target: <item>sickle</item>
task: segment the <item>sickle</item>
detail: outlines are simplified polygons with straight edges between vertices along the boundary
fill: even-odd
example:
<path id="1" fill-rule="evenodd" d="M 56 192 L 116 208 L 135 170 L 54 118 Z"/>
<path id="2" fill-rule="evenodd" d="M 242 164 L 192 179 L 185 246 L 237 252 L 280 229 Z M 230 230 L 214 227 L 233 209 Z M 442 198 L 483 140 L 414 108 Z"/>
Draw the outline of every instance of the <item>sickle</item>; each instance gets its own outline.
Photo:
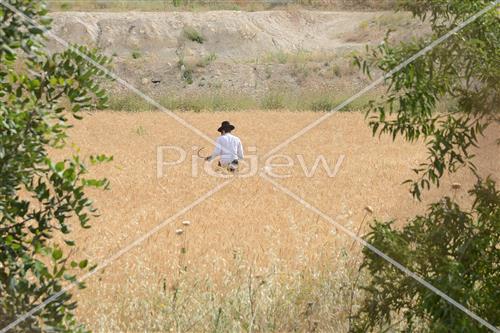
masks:
<path id="1" fill-rule="evenodd" d="M 197 152 L 197 156 L 204 159 L 205 158 L 209 156 L 207 155 L 208 156 L 203 156 L 201 155 L 201 151 L 205 149 L 205 147 L 200 148 Z"/>

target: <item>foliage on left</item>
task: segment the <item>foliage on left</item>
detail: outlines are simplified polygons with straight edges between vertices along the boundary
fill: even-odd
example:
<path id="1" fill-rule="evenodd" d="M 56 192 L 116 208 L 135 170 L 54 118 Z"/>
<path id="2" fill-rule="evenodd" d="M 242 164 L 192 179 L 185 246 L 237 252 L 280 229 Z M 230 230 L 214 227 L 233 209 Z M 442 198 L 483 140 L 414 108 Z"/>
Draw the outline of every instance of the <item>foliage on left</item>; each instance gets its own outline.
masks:
<path id="1" fill-rule="evenodd" d="M 76 304 L 69 292 L 62 292 L 65 286 L 72 283 L 85 287 L 75 279 L 78 271 L 91 269 L 86 259 L 76 261 L 70 259 L 71 248 L 76 245 L 69 235 L 74 227 L 90 228 L 89 219 L 97 214 L 92 202 L 85 194 L 86 187 L 105 189 L 108 185 L 107 179 L 89 179 L 84 161 L 76 155 L 61 161 L 52 161 L 48 151 L 65 147 L 70 116 L 80 120 L 82 111 L 106 107 L 107 97 L 101 83 L 107 78 L 105 72 L 93 65 L 92 61 L 102 66 L 108 66 L 111 60 L 95 51 L 82 46 L 71 45 L 64 52 L 48 54 L 44 45 L 46 33 L 51 23 L 44 3 L 37 0 L 5 0 L 0 3 L 0 330 L 24 314 L 59 292 L 59 296 L 13 328 L 11 332 L 83 332 L 87 330 L 75 320 L 74 311 Z M 110 161 L 110 157 L 101 155 L 89 157 L 92 164 Z M 12 7 L 22 13 L 14 12 Z"/>

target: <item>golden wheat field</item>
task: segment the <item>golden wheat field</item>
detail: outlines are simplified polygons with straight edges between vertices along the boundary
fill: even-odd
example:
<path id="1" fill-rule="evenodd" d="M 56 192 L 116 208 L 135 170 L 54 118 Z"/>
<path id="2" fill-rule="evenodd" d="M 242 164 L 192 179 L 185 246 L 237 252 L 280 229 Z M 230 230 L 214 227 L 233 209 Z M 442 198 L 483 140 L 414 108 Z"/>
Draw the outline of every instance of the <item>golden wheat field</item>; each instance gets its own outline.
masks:
<path id="1" fill-rule="evenodd" d="M 114 161 L 91 169 L 92 175 L 105 176 L 111 181 L 110 191 L 89 191 L 100 213 L 88 231 L 75 227 L 77 249 L 73 256 L 90 258 L 93 263 L 101 262 L 168 219 L 164 227 L 88 279 L 86 289 L 75 291 L 79 319 L 95 332 L 208 331 L 230 332 L 247 331 L 326 331 L 345 332 L 349 326 L 348 313 L 356 308 L 361 291 L 353 288 L 358 279 L 360 247 L 325 220 L 282 192 L 257 174 L 244 177 L 215 178 L 203 171 L 204 161 L 190 156 L 197 153 L 192 147 L 206 147 L 205 152 L 212 149 L 209 143 L 161 112 L 128 113 L 107 111 L 86 114 L 83 120 L 76 122 L 70 133 L 68 149 L 55 153 L 59 159 L 76 149 L 83 156 L 99 153 L 114 155 Z M 349 229 L 362 235 L 373 217 L 384 220 L 395 218 L 403 225 L 405 218 L 425 212 L 425 205 L 450 192 L 450 184 L 458 181 L 464 186 L 453 194 L 462 202 L 474 179 L 465 171 L 444 179 L 440 188 L 426 192 L 422 203 L 413 200 L 402 182 L 412 176 L 411 168 L 426 160 L 425 147 L 420 143 L 411 144 L 386 137 L 373 138 L 362 113 L 337 113 L 278 153 L 288 155 L 294 165 L 288 171 L 284 166 L 273 169 L 277 174 L 291 177 L 274 179 Z M 236 126 L 235 134 L 241 138 L 248 155 L 258 158 L 323 114 L 310 112 L 250 111 L 246 112 L 176 113 L 215 140 L 220 121 L 228 120 Z M 482 174 L 491 174 L 498 181 L 500 166 L 496 158 L 499 147 L 487 137 L 477 152 L 477 165 Z M 185 162 L 163 168 L 165 176 L 157 178 L 157 155 L 159 146 L 178 146 L 187 151 Z M 305 177 L 299 159 L 310 167 L 319 155 L 323 155 L 331 167 L 339 166 L 332 178 L 320 167 L 313 177 Z M 170 217 L 216 187 L 217 191 L 189 210 L 170 221 Z M 274 163 L 282 163 L 289 157 L 277 156 Z M 363 209 L 368 205 L 374 209 L 371 216 Z M 170 149 L 163 158 L 176 158 Z M 198 176 L 192 177 L 192 168 L 198 168 Z M 259 171 L 265 165 L 260 160 Z"/>

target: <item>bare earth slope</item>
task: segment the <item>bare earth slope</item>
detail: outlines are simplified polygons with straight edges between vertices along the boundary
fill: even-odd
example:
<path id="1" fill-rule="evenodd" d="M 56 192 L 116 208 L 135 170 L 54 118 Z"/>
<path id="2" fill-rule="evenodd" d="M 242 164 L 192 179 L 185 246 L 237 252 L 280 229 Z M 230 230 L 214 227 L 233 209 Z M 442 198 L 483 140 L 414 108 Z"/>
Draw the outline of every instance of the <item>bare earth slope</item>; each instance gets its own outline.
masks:
<path id="1" fill-rule="evenodd" d="M 55 33 L 69 41 L 99 47 L 104 53 L 114 57 L 115 70 L 124 78 L 150 92 L 163 93 L 170 91 L 175 94 L 197 93 L 203 91 L 237 91 L 255 95 L 274 89 L 299 89 L 338 88 L 345 91 L 344 82 L 348 81 L 348 86 L 360 84 L 357 71 L 351 70 L 345 55 L 361 48 L 367 43 L 376 43 L 382 39 L 384 30 L 401 22 L 400 36 L 415 30 L 415 23 L 402 14 L 367 12 L 318 12 L 302 11 L 274 11 L 252 12 L 231 11 L 146 13 L 142 12 L 102 13 L 69 12 L 53 13 Z M 52 42 L 51 48 L 58 47 Z M 196 41 L 198 35 L 202 40 Z"/>
<path id="2" fill-rule="evenodd" d="M 138 49 L 159 58 L 176 57 L 178 48 L 183 45 L 194 53 L 207 53 L 214 52 L 222 59 L 239 59 L 252 57 L 279 50 L 292 51 L 304 50 L 313 51 L 337 51 L 351 45 L 342 40 L 343 34 L 355 30 L 361 21 L 374 17 L 377 14 L 362 12 L 355 13 L 343 12 L 310 12 L 306 11 L 294 12 L 275 11 L 259 12 L 216 11 L 199 13 L 187 12 L 146 13 L 142 12 L 116 13 L 98 13 L 66 12 L 53 14 L 55 31 L 75 41 L 97 45 L 107 51 L 117 52 Z M 193 27 L 203 35 L 206 40 L 203 44 L 186 42 L 182 29 L 187 26 Z"/>

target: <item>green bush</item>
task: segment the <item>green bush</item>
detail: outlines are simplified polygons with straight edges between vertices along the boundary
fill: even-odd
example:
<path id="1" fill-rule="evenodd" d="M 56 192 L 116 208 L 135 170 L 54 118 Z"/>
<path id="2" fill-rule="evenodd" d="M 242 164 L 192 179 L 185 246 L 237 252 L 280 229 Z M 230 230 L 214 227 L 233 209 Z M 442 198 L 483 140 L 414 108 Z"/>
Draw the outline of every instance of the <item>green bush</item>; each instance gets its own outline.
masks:
<path id="1" fill-rule="evenodd" d="M 500 250 L 497 243 L 500 238 L 500 193 L 491 179 L 479 182 L 469 193 L 474 201 L 472 208 L 464 212 L 449 196 L 431 205 L 426 215 L 417 217 L 408 222 L 402 230 L 393 226 L 393 221 L 388 223 L 375 221 L 366 240 L 384 253 L 393 258 L 456 301 L 465 305 L 481 317 L 497 327 L 500 325 L 500 308 L 497 303 L 500 298 L 500 277 L 498 269 L 500 262 Z M 365 257 L 363 265 L 371 274 L 371 283 L 365 286 L 367 297 L 355 318 L 353 332 L 382 331 L 401 319 L 400 325 L 410 331 L 435 332 L 488 332 L 489 330 L 430 290 L 424 287 L 365 247 L 363 253 Z"/>
<path id="2" fill-rule="evenodd" d="M 419 178 L 409 181 L 413 197 L 420 198 L 421 192 L 432 185 L 438 186 L 442 176 L 449 172 L 453 173 L 460 168 L 468 166 L 473 168 L 471 149 L 478 145 L 478 139 L 483 133 L 488 124 L 499 120 L 498 91 L 500 91 L 500 71 L 497 60 L 500 52 L 500 31 L 498 27 L 498 18 L 493 8 L 489 13 L 485 14 L 459 32 L 460 37 L 450 37 L 421 57 L 410 63 L 388 79 L 388 90 L 378 102 L 371 105 L 368 110 L 369 124 L 374 133 L 388 134 L 394 137 L 399 134 L 410 141 L 426 140 L 429 159 L 423 164 L 413 170 Z M 405 2 L 402 9 L 410 11 L 423 22 L 430 22 L 432 33 L 412 42 L 393 45 L 387 40 L 376 47 L 369 50 L 365 58 L 356 56 L 355 61 L 369 77 L 371 68 L 388 72 L 437 39 L 454 28 L 457 21 L 462 21 L 492 3 L 488 0 L 454 1 L 443 10 L 441 1 L 426 0 L 418 2 Z M 448 98 L 454 99 L 445 112 L 437 112 L 437 103 Z"/>
<path id="3" fill-rule="evenodd" d="M 182 78 L 187 82 L 185 83 L 192 84 L 193 82 L 193 70 L 189 69 L 185 69 L 182 73 Z"/>
<path id="4" fill-rule="evenodd" d="M 197 31 L 194 27 L 189 26 L 185 26 L 183 30 L 184 35 L 188 40 L 201 44 L 205 41 L 205 39 L 201 34 L 201 33 Z"/>
<path id="5" fill-rule="evenodd" d="M 214 62 L 217 58 L 216 54 L 214 53 L 210 53 L 210 54 L 202 58 L 197 64 L 198 67 L 205 67 L 209 65 L 210 63 Z"/>
<path id="6" fill-rule="evenodd" d="M 281 51 L 274 53 L 272 56 L 272 58 L 276 60 L 279 64 L 286 64 L 288 61 L 289 55 L 283 51 Z"/>
<path id="7" fill-rule="evenodd" d="M 132 52 L 132 57 L 133 59 L 137 59 L 141 57 L 142 54 L 140 53 L 141 52 L 136 50 Z"/>
<path id="8" fill-rule="evenodd" d="M 407 180 L 412 195 L 420 200 L 424 190 L 439 186 L 442 177 L 465 167 L 478 179 L 476 186 L 469 192 L 472 208 L 463 211 L 448 195 L 430 206 L 428 214 L 410 219 L 402 229 L 394 227 L 392 222 L 375 221 L 367 238 L 368 242 L 465 307 L 468 311 L 458 307 L 387 262 L 384 258 L 365 248 L 363 266 L 371 275 L 371 281 L 363 286 L 367 293 L 366 300 L 354 317 L 353 332 L 385 331 L 424 332 L 486 332 L 492 330 L 472 316 L 472 312 L 495 327 L 500 327 L 500 288 L 500 246 L 500 195 L 493 180 L 480 178 L 481 171 L 474 166 L 474 151 L 479 145 L 479 139 L 489 125 L 499 121 L 498 96 L 500 89 L 500 73 L 498 62 L 500 51 L 500 34 L 497 8 L 492 6 L 490 11 L 486 13 L 388 78 L 386 93 L 368 104 L 366 115 L 374 135 L 388 134 L 394 139 L 399 136 L 410 142 L 423 141 L 427 148 L 427 159 L 413 170 L 419 178 Z M 444 8 L 440 0 L 405 1 L 402 9 L 410 11 L 423 22 L 430 24 L 432 34 L 409 42 L 392 45 L 388 40 L 368 52 L 365 59 L 356 56 L 357 63 L 368 76 L 372 67 L 388 73 L 401 63 L 492 3 L 488 0 L 449 1 Z"/>

